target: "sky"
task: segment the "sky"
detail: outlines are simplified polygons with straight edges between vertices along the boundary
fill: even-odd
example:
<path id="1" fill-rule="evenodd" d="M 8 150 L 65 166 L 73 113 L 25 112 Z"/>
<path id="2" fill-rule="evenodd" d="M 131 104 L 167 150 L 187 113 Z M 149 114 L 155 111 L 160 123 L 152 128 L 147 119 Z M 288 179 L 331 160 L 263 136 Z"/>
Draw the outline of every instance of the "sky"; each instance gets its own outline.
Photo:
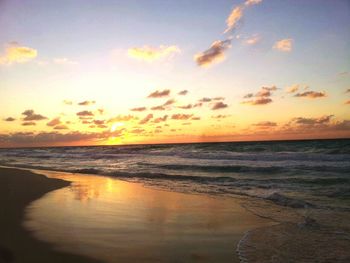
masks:
<path id="1" fill-rule="evenodd" d="M 164 143 L 339 138 L 350 138 L 350 30 L 350 2 L 346 0 L 248 0 L 238 1 L 234 0 L 124 1 L 64 0 L 60 1 L 22 0 L 0 0 L 0 147 L 133 144 L 140 143 Z"/>

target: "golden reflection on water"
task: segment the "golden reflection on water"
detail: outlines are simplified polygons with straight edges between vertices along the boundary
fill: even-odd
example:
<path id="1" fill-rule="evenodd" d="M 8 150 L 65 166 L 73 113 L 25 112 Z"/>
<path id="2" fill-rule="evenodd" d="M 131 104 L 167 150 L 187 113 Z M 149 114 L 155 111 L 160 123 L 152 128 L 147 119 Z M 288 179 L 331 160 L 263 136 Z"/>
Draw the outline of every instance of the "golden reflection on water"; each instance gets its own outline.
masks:
<path id="1" fill-rule="evenodd" d="M 194 195 L 170 192 L 146 188 L 139 184 L 125 182 L 109 177 L 53 172 L 39 172 L 49 177 L 67 180 L 72 182 L 71 186 L 54 191 L 34 202 L 27 208 L 27 219 L 24 225 L 34 232 L 34 236 L 51 243 L 58 249 L 101 259 L 105 262 L 179 262 L 179 257 L 181 262 L 235 262 L 236 258 L 235 251 L 236 244 L 245 231 L 253 227 L 265 225 L 270 223 L 247 212 L 233 199 L 215 198 L 203 195 Z"/>

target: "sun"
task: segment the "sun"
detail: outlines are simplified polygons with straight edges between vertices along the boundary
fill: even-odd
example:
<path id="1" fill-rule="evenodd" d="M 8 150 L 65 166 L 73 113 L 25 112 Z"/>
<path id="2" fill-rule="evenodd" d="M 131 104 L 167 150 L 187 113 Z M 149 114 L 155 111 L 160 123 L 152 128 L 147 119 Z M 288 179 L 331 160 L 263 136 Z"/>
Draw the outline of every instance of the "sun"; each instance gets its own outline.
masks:
<path id="1" fill-rule="evenodd" d="M 116 131 L 118 127 L 124 126 L 124 123 L 120 122 L 115 122 L 117 123 L 114 123 L 111 127 L 110 131 L 112 132 Z"/>

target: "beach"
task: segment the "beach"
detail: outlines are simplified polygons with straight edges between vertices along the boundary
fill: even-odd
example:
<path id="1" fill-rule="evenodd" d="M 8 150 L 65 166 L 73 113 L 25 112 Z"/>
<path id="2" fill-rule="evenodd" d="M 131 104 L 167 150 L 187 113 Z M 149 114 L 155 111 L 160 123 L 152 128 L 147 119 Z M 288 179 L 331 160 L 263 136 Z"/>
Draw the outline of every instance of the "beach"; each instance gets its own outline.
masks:
<path id="1" fill-rule="evenodd" d="M 99 262 L 81 256 L 77 256 L 69 253 L 64 253 L 53 250 L 52 246 L 46 243 L 39 241 L 32 236 L 30 232 L 22 227 L 25 207 L 31 202 L 43 196 L 49 192 L 68 186 L 69 182 L 57 179 L 49 179 L 44 176 L 35 174 L 29 171 L 4 168 L 0 168 L 0 205 L 1 209 L 0 224 L 0 262 Z"/>
<path id="2" fill-rule="evenodd" d="M 146 188 L 140 184 L 126 182 L 108 177 L 44 171 L 37 171 L 47 177 L 23 170 L 0 168 L 1 205 L 5 212 L 1 219 L 2 234 L 0 239 L 2 251 L 2 262 L 93 262 L 98 259 L 104 262 L 240 262 L 236 250 L 239 241 L 248 230 L 274 224 L 271 220 L 263 219 L 248 212 L 240 205 L 238 200 L 212 197 L 205 195 L 194 195 Z"/>

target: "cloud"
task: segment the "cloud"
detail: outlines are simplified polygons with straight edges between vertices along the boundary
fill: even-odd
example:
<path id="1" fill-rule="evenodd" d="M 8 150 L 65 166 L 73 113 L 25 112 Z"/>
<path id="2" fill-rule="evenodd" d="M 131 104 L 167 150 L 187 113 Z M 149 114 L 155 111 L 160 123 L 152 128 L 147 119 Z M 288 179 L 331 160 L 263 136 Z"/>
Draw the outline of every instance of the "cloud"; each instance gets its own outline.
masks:
<path id="1" fill-rule="evenodd" d="M 260 36 L 253 36 L 249 38 L 244 41 L 245 44 L 248 45 L 256 45 L 260 40 L 261 39 Z"/>
<path id="2" fill-rule="evenodd" d="M 65 100 L 62 102 L 66 105 L 73 105 L 73 102 L 70 100 Z"/>
<path id="3" fill-rule="evenodd" d="M 204 97 L 203 98 L 198 101 L 200 102 L 204 102 L 202 103 L 207 102 L 211 102 L 212 100 L 212 98 Z"/>
<path id="4" fill-rule="evenodd" d="M 245 101 L 241 102 L 244 104 L 257 105 L 265 105 L 270 103 L 273 101 L 270 97 L 272 96 L 272 92 L 277 90 L 277 87 L 275 86 L 268 87 L 264 86 L 266 87 L 262 87 L 260 91 L 259 90 L 256 94 L 250 93 L 249 93 L 242 97 L 245 99 L 250 99 Z"/>
<path id="5" fill-rule="evenodd" d="M 162 91 L 158 91 L 158 90 L 153 92 L 146 97 L 148 98 L 159 98 L 166 97 L 170 95 L 170 90 L 168 89 L 166 89 Z"/>
<path id="6" fill-rule="evenodd" d="M 350 93 L 350 88 L 346 90 L 345 93 Z"/>
<path id="7" fill-rule="evenodd" d="M 77 65 L 78 63 L 78 62 L 71 60 L 67 58 L 54 58 L 53 61 L 55 64 L 62 65 Z"/>
<path id="8" fill-rule="evenodd" d="M 84 110 L 86 111 L 81 111 L 75 114 L 78 116 L 83 116 L 81 117 L 90 116 L 94 116 L 94 114 L 90 111 Z"/>
<path id="9" fill-rule="evenodd" d="M 137 108 L 132 108 L 131 111 L 135 111 L 140 112 L 147 110 L 147 108 L 145 107 L 135 107 Z"/>
<path id="10" fill-rule="evenodd" d="M 160 105 L 158 106 L 151 107 L 151 110 L 157 110 L 162 111 L 167 109 L 162 105 Z"/>
<path id="11" fill-rule="evenodd" d="M 185 109 L 192 109 L 193 107 L 193 105 L 191 104 L 187 104 L 189 105 L 179 106 L 178 107 L 178 108 Z"/>
<path id="12" fill-rule="evenodd" d="M 212 107 L 211 109 L 213 110 L 217 110 L 227 108 L 228 106 L 228 105 L 220 101 L 221 102 L 216 102 Z"/>
<path id="13" fill-rule="evenodd" d="M 296 97 L 303 97 L 312 99 L 324 97 L 326 96 L 326 93 L 324 92 L 309 91 L 305 91 L 307 92 L 298 93 L 293 96 Z"/>
<path id="14" fill-rule="evenodd" d="M 151 110 L 165 110 L 170 108 L 166 106 L 169 106 L 175 103 L 176 101 L 174 99 L 170 99 L 168 100 L 163 104 L 158 106 L 151 107 Z"/>
<path id="15" fill-rule="evenodd" d="M 12 117 L 8 117 L 4 119 L 4 121 L 11 122 L 15 121 L 16 119 Z"/>
<path id="16" fill-rule="evenodd" d="M 51 126 L 49 127 L 55 126 L 61 124 L 60 118 L 58 117 L 51 120 L 51 121 L 47 123 L 47 126 Z"/>
<path id="17" fill-rule="evenodd" d="M 260 122 L 253 124 L 254 126 L 266 128 L 267 127 L 273 127 L 277 126 L 277 123 L 275 122 L 267 121 L 263 121 L 261 122 Z"/>
<path id="18" fill-rule="evenodd" d="M 21 132 L 6 134 L 0 134 L 0 142 L 6 143 L 10 143 L 12 145 L 33 145 L 37 146 L 44 145 L 50 145 L 54 144 L 55 145 L 64 144 L 83 141 L 85 143 L 90 140 L 98 140 L 105 139 L 111 136 L 120 136 L 123 131 L 121 130 L 113 132 L 108 131 L 100 132 L 84 133 L 77 131 L 65 133 L 61 133 L 56 131 L 52 132 L 41 132 L 37 133 L 29 132 Z"/>
<path id="19" fill-rule="evenodd" d="M 245 0 L 245 5 L 248 6 L 250 6 L 261 3 L 263 1 L 261 0 L 247 0 L 246 2 Z"/>
<path id="20" fill-rule="evenodd" d="M 191 120 L 197 120 L 195 121 L 200 120 L 201 120 L 201 117 L 192 117 Z"/>
<path id="21" fill-rule="evenodd" d="M 243 98 L 250 98 L 254 97 L 254 94 L 253 93 L 249 93 L 245 95 L 244 94 Z"/>
<path id="22" fill-rule="evenodd" d="M 139 124 L 146 124 L 147 123 L 153 118 L 153 114 L 148 114 L 145 118 L 140 121 Z"/>
<path id="23" fill-rule="evenodd" d="M 164 122 L 167 120 L 168 116 L 169 115 L 164 115 L 163 117 L 159 117 L 153 120 L 153 123 L 157 123 Z"/>
<path id="24" fill-rule="evenodd" d="M 186 120 L 190 119 L 193 115 L 194 114 L 173 114 L 171 117 L 171 119 L 176 120 Z"/>
<path id="25" fill-rule="evenodd" d="M 286 92 L 289 93 L 293 93 L 299 90 L 301 87 L 299 84 L 295 84 L 289 87 L 286 87 Z"/>
<path id="26" fill-rule="evenodd" d="M 227 27 L 224 32 L 225 33 L 226 33 L 233 30 L 236 26 L 237 24 L 243 16 L 244 6 L 240 5 L 232 9 L 231 13 L 230 14 L 226 20 L 226 23 Z"/>
<path id="27" fill-rule="evenodd" d="M 105 120 L 93 120 L 93 123 L 97 125 L 101 125 L 105 124 Z"/>
<path id="28" fill-rule="evenodd" d="M 29 121 L 28 122 L 24 122 L 23 121 L 22 126 L 34 126 L 37 124 L 33 121 Z"/>
<path id="29" fill-rule="evenodd" d="M 78 105 L 82 106 L 86 106 L 95 104 L 97 102 L 95 101 L 81 101 L 83 102 L 79 102 Z"/>
<path id="30" fill-rule="evenodd" d="M 236 28 L 239 21 L 243 18 L 244 12 L 246 8 L 260 3 L 263 1 L 261 0 L 246 0 L 245 3 L 233 8 L 230 14 L 226 20 L 226 24 L 227 26 L 224 32 L 225 33 L 231 32 Z"/>
<path id="31" fill-rule="evenodd" d="M 164 106 L 168 106 L 174 104 L 176 101 L 174 99 L 170 99 L 166 101 L 163 105 Z"/>
<path id="32" fill-rule="evenodd" d="M 134 120 L 138 120 L 138 117 L 131 115 L 119 115 L 117 116 L 112 118 L 108 120 L 108 123 L 117 122 L 125 122 Z"/>
<path id="33" fill-rule="evenodd" d="M 227 51 L 231 46 L 231 39 L 227 39 L 222 41 L 220 40 L 214 41 L 210 47 L 210 48 L 203 52 L 199 53 L 194 56 L 194 60 L 196 61 L 197 65 L 203 67 L 207 67 L 213 64 L 213 63 L 217 63 L 223 61 L 225 58 L 225 51 Z"/>
<path id="34" fill-rule="evenodd" d="M 349 100 L 344 103 L 346 104 L 350 104 L 350 100 Z"/>
<path id="35" fill-rule="evenodd" d="M 98 109 L 99 114 L 102 115 L 103 115 L 105 110 L 103 108 L 99 108 L 101 109 Z"/>
<path id="36" fill-rule="evenodd" d="M 334 116 L 335 115 L 328 115 L 317 118 L 309 118 L 301 117 L 293 118 L 292 121 L 293 122 L 300 125 L 311 125 L 324 124 L 329 123 Z"/>
<path id="37" fill-rule="evenodd" d="M 178 91 L 178 95 L 186 95 L 188 92 L 188 90 L 183 90 L 179 92 Z"/>
<path id="38" fill-rule="evenodd" d="M 135 134 L 140 134 L 145 132 L 145 130 L 141 128 L 136 128 L 132 130 L 129 132 Z"/>
<path id="39" fill-rule="evenodd" d="M 22 115 L 24 115 L 23 121 L 38 121 L 43 120 L 48 118 L 44 116 L 39 114 L 35 114 L 34 110 L 27 110 L 23 112 Z"/>
<path id="40" fill-rule="evenodd" d="M 268 104 L 272 102 L 272 99 L 268 98 L 257 98 L 257 99 L 250 101 L 243 102 L 244 104 L 257 105 L 264 105 Z"/>
<path id="41" fill-rule="evenodd" d="M 148 62 L 152 62 L 161 59 L 170 57 L 181 52 L 181 51 L 178 47 L 174 45 L 170 46 L 165 46 L 161 45 L 160 47 L 154 47 L 146 46 L 139 48 L 137 47 L 128 49 L 128 56 L 131 58 Z"/>
<path id="42" fill-rule="evenodd" d="M 67 129 L 69 128 L 65 125 L 58 125 L 53 128 L 56 130 L 62 130 Z"/>
<path id="43" fill-rule="evenodd" d="M 273 48 L 283 52 L 290 52 L 292 49 L 293 43 L 293 39 L 289 38 L 290 39 L 283 39 L 278 41 L 274 44 Z"/>
<path id="44" fill-rule="evenodd" d="M 0 64 L 5 64 L 9 65 L 15 63 L 24 63 L 29 61 L 37 57 L 37 50 L 28 47 L 22 46 L 21 46 L 16 42 L 11 42 L 6 46 L 4 54 L 0 56 Z"/>
<path id="45" fill-rule="evenodd" d="M 211 118 L 216 119 L 221 119 L 229 117 L 229 115 L 224 115 L 218 114 L 220 115 L 215 115 L 211 116 Z"/>

